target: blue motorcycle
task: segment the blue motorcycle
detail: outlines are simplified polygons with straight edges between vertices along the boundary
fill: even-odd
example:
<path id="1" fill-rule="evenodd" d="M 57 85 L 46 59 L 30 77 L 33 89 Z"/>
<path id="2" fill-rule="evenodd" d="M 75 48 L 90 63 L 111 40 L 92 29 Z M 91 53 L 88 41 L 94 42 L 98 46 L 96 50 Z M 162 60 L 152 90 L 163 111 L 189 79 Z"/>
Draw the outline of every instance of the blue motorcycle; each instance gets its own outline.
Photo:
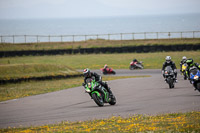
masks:
<path id="1" fill-rule="evenodd" d="M 193 85 L 196 91 L 197 89 L 200 93 L 200 72 L 196 67 L 192 67 L 191 69 L 190 67 L 190 81 L 192 85 L 193 83 Z"/>

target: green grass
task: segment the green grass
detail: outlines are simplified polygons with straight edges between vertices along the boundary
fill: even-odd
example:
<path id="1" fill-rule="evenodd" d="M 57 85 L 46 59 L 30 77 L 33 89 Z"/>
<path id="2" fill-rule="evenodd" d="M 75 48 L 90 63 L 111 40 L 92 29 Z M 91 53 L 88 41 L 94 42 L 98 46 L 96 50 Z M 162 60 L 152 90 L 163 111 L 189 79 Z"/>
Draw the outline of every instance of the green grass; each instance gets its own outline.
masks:
<path id="1" fill-rule="evenodd" d="M 77 78 L 72 78 L 57 80 L 40 81 L 22 82 L 23 83 L 10 84 L 0 85 L 0 101 L 10 100 L 11 99 L 15 99 L 28 96 L 40 94 L 57 91 L 70 88 L 81 86 L 83 82 L 83 77 L 79 77 Z M 105 81 L 113 80 L 118 79 L 129 78 L 150 77 L 148 76 L 106 76 L 102 78 Z"/>
<path id="2" fill-rule="evenodd" d="M 185 132 L 192 133 L 199 133 L 200 131 L 200 112 L 190 112 L 186 113 L 181 113 L 165 114 L 152 116 L 148 115 L 134 115 L 127 118 L 117 117 L 114 116 L 110 118 L 106 119 L 89 121 L 69 122 L 63 122 L 59 124 L 46 125 L 42 126 L 35 127 L 21 128 L 16 128 L 0 129 L 0 132 L 13 132 L 17 133 L 21 132 L 25 133 L 32 132 L 66 132 L 73 133 L 78 132 L 85 133 L 89 132 L 94 133 L 118 133 L 131 132 L 129 133 L 138 132 L 157 132 L 161 133 L 165 132 L 176 133 L 182 132 L 187 133 Z"/>
<path id="3" fill-rule="evenodd" d="M 60 75 L 67 75 L 80 74 L 77 71 L 67 66 L 53 64 L 8 64 L 6 65 L 0 65 L 0 79 L 15 79 L 20 78 L 37 77 L 51 76 Z"/>
<path id="4" fill-rule="evenodd" d="M 150 45 L 175 45 L 194 44 L 200 44 L 200 39 L 198 38 L 186 38 L 184 39 L 155 39 L 137 40 L 121 40 L 123 41 L 115 40 L 106 40 L 102 39 L 94 40 L 90 40 L 78 42 L 57 42 L 47 43 L 49 42 L 43 43 L 26 43 L 28 44 L 22 43 L 17 44 L 7 43 L 0 43 L 0 51 L 11 51 L 30 50 L 43 50 L 62 49 L 69 49 L 88 48 L 107 47 L 112 47 L 131 46 Z"/>
<path id="5" fill-rule="evenodd" d="M 79 69 L 89 68 L 92 69 L 99 69 L 103 67 L 106 64 L 111 67 L 115 69 L 128 69 L 129 67 L 129 63 L 135 58 L 144 62 L 144 68 L 147 69 L 161 69 L 166 56 L 171 55 L 172 59 L 176 64 L 177 68 L 179 68 L 179 65 L 181 60 L 184 55 L 188 58 L 193 58 L 195 63 L 196 62 L 200 63 L 200 51 L 184 51 L 182 52 L 167 52 L 147 53 L 133 53 L 113 54 L 97 54 L 79 55 L 81 54 L 73 55 L 66 55 L 46 56 L 34 56 L 14 57 L 0 58 L 0 66 L 3 65 L 7 65 L 12 66 L 10 65 L 27 64 L 45 64 L 47 65 L 52 64 L 62 66 L 69 66 L 70 68 Z"/>

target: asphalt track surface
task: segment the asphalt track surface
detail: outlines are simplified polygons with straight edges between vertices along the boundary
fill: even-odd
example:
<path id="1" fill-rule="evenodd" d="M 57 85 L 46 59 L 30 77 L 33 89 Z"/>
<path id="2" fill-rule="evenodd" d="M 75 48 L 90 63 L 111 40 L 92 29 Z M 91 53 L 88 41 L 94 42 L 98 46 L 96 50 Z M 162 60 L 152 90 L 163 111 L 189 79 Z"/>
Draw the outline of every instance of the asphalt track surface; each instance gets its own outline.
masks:
<path id="1" fill-rule="evenodd" d="M 110 81 L 108 83 L 117 99 L 117 104 L 113 106 L 107 104 L 103 107 L 98 107 L 95 103 L 84 90 L 82 86 L 50 93 L 33 96 L 2 102 L 0 102 L 0 128 L 15 127 L 37 126 L 41 125 L 48 124 L 58 123 L 62 121 L 81 121 L 99 119 L 108 118 L 114 116 L 118 116 L 127 117 L 131 115 L 138 114 L 156 115 L 157 114 L 180 112 L 196 111 L 200 111 L 200 92 L 194 90 L 193 86 L 189 82 L 188 80 L 183 80 L 182 76 L 178 74 L 178 78 L 179 82 L 175 84 L 175 89 L 169 89 L 168 85 L 164 81 L 160 70 L 148 70 L 116 70 L 117 74 L 121 76 L 126 75 L 149 75 L 152 77 L 122 79 Z M 98 70 L 94 70 L 98 73 L 101 72 Z"/>

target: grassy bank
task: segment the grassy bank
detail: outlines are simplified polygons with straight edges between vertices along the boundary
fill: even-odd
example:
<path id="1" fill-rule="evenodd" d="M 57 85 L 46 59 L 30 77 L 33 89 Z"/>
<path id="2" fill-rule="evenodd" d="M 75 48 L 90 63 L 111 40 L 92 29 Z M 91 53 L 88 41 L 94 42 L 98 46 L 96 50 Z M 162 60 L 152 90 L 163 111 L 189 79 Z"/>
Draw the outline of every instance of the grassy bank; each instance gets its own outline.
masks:
<path id="1" fill-rule="evenodd" d="M 24 82 L 15 84 L 10 84 L 0 85 L 0 101 L 10 100 L 11 99 L 15 99 L 28 96 L 40 94 L 57 91 L 70 88 L 81 86 L 83 82 L 83 77 L 79 77 L 77 78 L 72 78 L 57 80 L 39 81 Z M 106 76 L 102 78 L 105 81 L 113 80 L 118 79 L 129 78 L 150 77 L 148 76 Z"/>
<path id="2" fill-rule="evenodd" d="M 114 116 L 110 118 L 101 120 L 97 120 L 81 122 L 63 122 L 59 124 L 41 126 L 37 127 L 21 128 L 16 128 L 0 129 L 0 132 L 54 132 L 67 132 L 71 133 L 76 132 L 80 132 L 103 133 L 134 132 L 185 132 L 196 133 L 200 132 L 200 112 L 190 112 L 186 113 L 178 113 L 159 115 L 154 116 L 144 115 L 134 115 L 127 118 L 117 117 Z"/>
<path id="3" fill-rule="evenodd" d="M 66 49 L 70 49 L 89 48 L 108 47 L 115 47 L 128 46 L 153 45 L 175 45 L 194 44 L 200 44 L 200 39 L 198 38 L 186 38 L 184 39 L 155 39 L 137 40 L 121 40 L 123 41 L 117 40 L 105 40 L 101 39 L 95 40 L 91 40 L 76 42 L 65 42 L 39 43 L 26 43 L 28 44 L 23 43 L 15 44 L 9 43 L 3 44 L 5 43 L 0 43 L 0 51 L 12 51 L 31 50 L 47 50 Z"/>
<path id="4" fill-rule="evenodd" d="M 167 52 L 147 53 L 133 53 L 113 54 L 99 54 L 79 55 L 80 54 L 74 55 L 67 55 L 47 56 L 34 56 L 14 57 L 0 58 L 0 66 L 9 65 L 7 66 L 22 64 L 44 64 L 48 65 L 50 64 L 62 66 L 69 66 L 70 68 L 81 69 L 87 68 L 94 69 L 99 69 L 103 67 L 106 64 L 111 67 L 115 69 L 128 69 L 129 65 L 130 62 L 135 58 L 139 60 L 144 62 L 144 68 L 147 69 L 161 69 L 162 65 L 165 60 L 165 57 L 169 55 L 173 58 L 172 59 L 176 64 L 179 69 L 179 64 L 183 56 L 187 56 L 187 58 L 193 58 L 195 62 L 196 62 L 200 63 L 200 51 L 192 51 L 186 52 L 188 51 L 184 51 L 182 52 Z"/>
<path id="5" fill-rule="evenodd" d="M 70 75 L 79 74 L 79 72 L 67 66 L 62 65 L 50 64 L 26 64 L 22 63 L 24 64 L 14 64 L 0 65 L 0 80 L 5 79 L 14 79 L 21 78 L 38 77 L 52 76 L 61 75 Z"/>

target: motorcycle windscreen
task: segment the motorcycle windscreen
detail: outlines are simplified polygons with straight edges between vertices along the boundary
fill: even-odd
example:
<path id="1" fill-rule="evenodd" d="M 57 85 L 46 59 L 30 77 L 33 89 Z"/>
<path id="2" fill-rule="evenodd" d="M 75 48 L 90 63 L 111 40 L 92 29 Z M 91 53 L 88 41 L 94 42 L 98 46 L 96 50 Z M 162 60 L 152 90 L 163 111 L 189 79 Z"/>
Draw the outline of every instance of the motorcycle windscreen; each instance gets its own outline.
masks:
<path id="1" fill-rule="evenodd" d="M 167 73 L 172 73 L 173 71 L 172 67 L 171 66 L 167 66 L 165 69 L 165 71 L 169 72 Z"/>
<path id="2" fill-rule="evenodd" d="M 195 76 L 196 74 L 197 76 L 198 69 L 197 68 L 195 69 L 190 70 L 190 74 L 191 78 Z"/>

